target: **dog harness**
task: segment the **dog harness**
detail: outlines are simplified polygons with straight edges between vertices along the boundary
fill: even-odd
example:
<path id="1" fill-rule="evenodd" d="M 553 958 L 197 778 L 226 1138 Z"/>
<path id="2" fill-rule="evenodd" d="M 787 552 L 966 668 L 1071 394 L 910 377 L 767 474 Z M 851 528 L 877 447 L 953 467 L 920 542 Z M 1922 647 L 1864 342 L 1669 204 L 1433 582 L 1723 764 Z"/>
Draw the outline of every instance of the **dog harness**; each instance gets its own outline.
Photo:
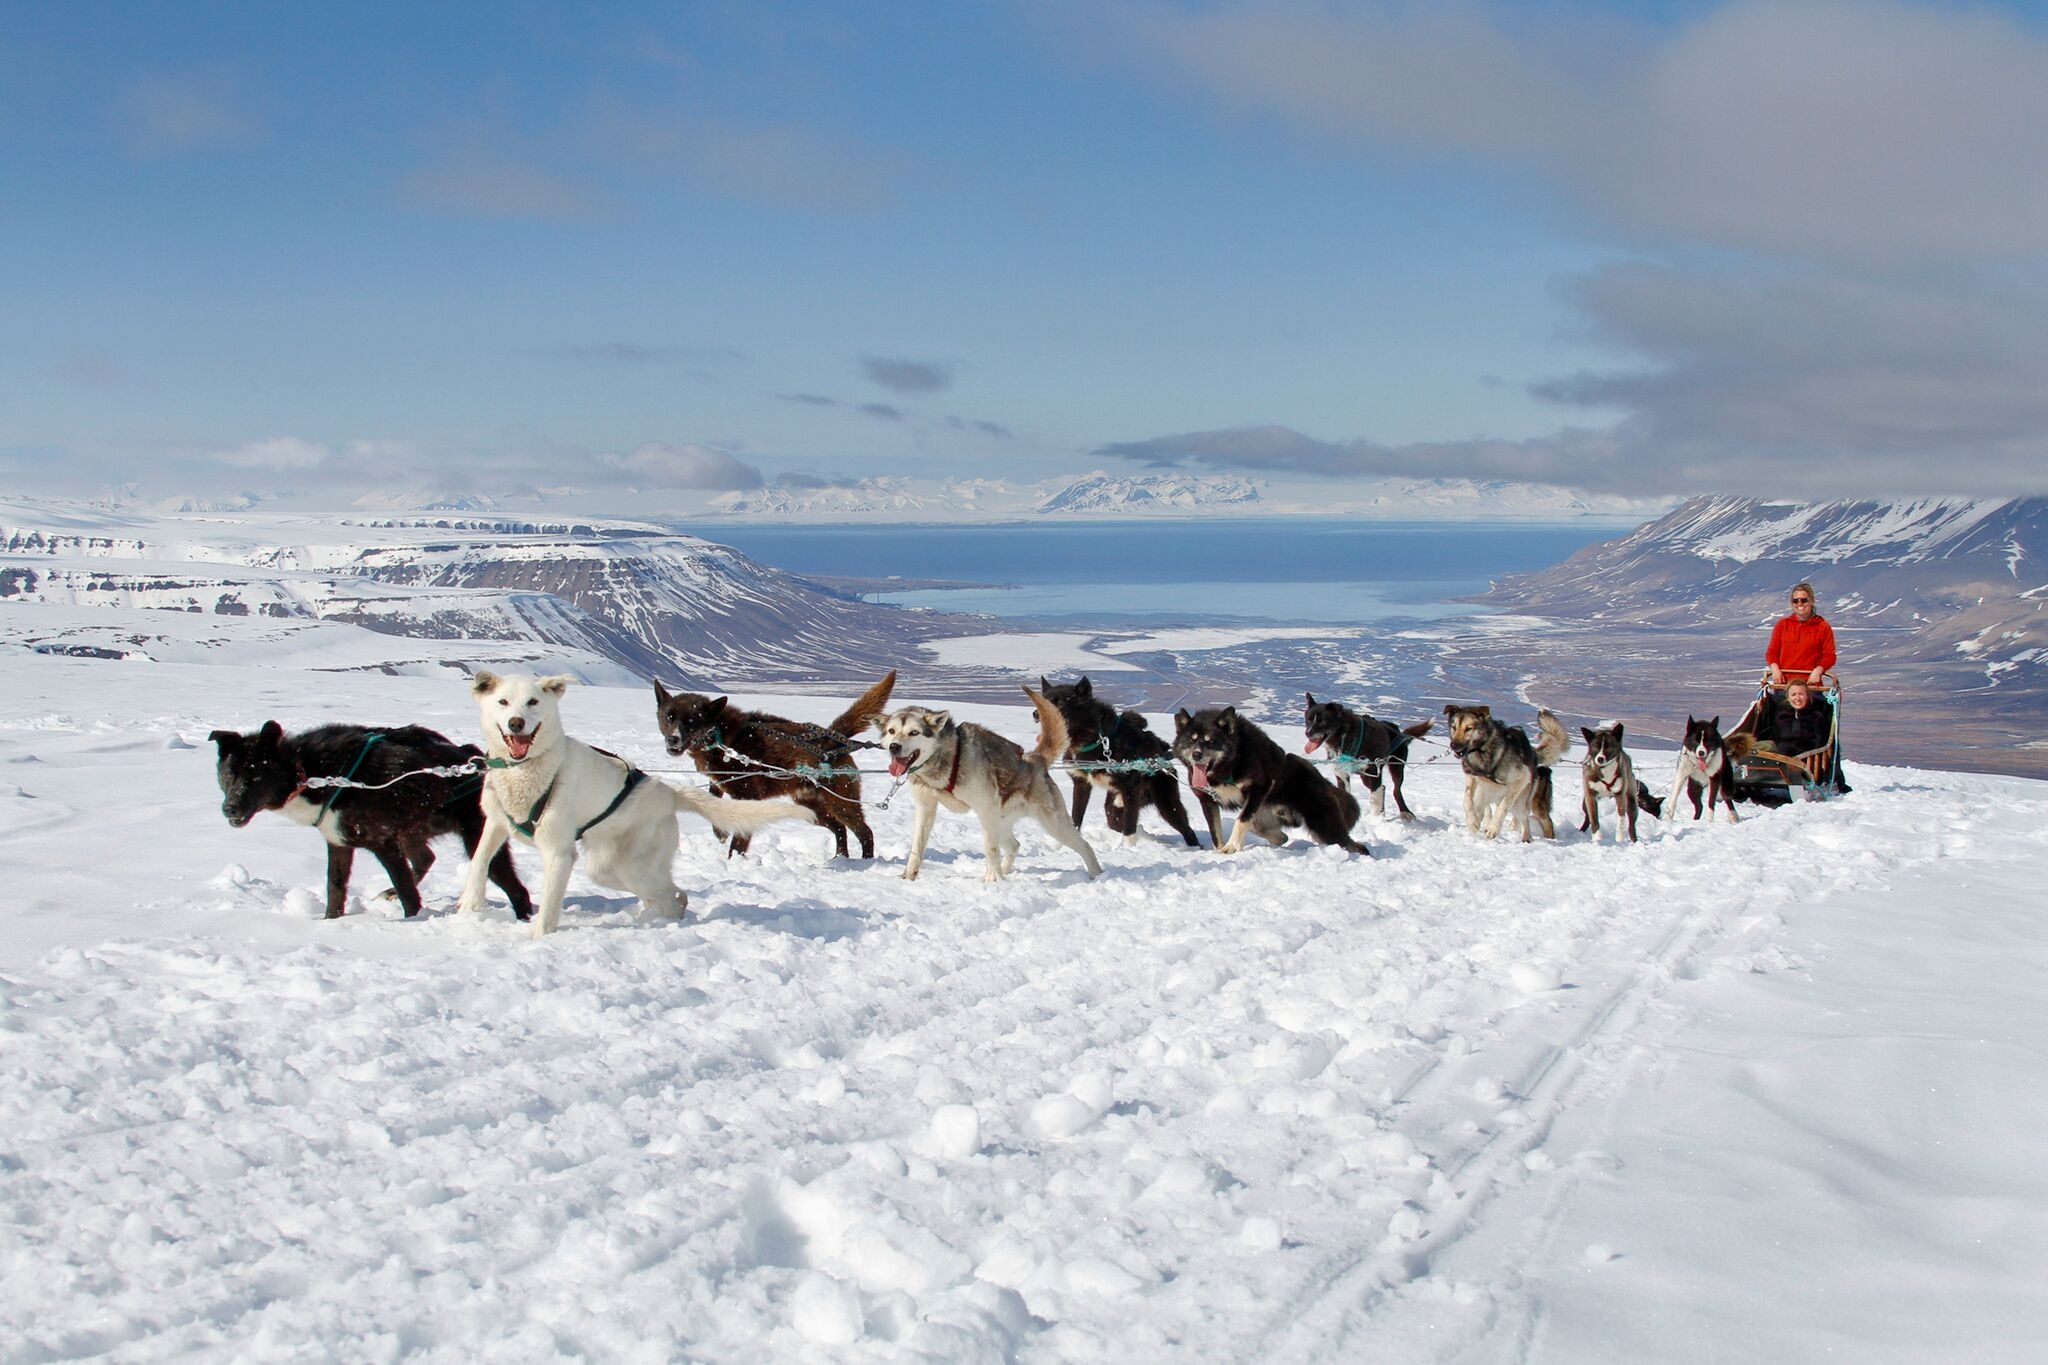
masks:
<path id="1" fill-rule="evenodd" d="M 947 783 L 941 790 L 946 795 L 953 795 L 958 782 L 964 746 L 956 733 L 954 754 Z M 1006 787 L 999 772 L 994 775 L 994 782 L 1000 803 L 1007 803 L 1020 787 Z M 914 768 L 906 771 L 906 778 L 910 772 L 915 772 Z"/>
<path id="2" fill-rule="evenodd" d="M 600 753 L 625 767 L 626 774 L 623 785 L 612 801 L 595 817 L 578 828 L 575 837 L 580 840 L 590 830 L 612 815 L 645 779 L 645 774 L 610 751 L 595 749 Z M 551 799 L 556 784 L 551 782 L 534 804 L 524 821 L 512 821 L 512 827 L 531 841 L 534 837 L 538 821 L 543 817 Z"/>
<path id="3" fill-rule="evenodd" d="M 343 777 L 342 783 L 352 782 L 371 749 L 386 737 L 380 733 L 372 733 L 366 736 L 361 749 Z M 326 818 L 344 787 L 338 783 L 330 789 L 313 824 L 317 825 Z M 299 785 L 286 800 L 291 800 L 303 794 L 308 778 L 301 761 L 299 765 Z"/>

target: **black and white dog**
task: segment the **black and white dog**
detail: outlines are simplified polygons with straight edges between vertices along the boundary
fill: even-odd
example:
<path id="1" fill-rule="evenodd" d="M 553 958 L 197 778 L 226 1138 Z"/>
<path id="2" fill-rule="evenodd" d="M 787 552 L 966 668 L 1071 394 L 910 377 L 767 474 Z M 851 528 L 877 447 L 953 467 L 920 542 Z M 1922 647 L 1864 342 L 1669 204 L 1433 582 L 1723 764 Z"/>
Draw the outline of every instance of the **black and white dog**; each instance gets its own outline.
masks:
<path id="1" fill-rule="evenodd" d="M 1412 820 L 1416 818 L 1403 799 L 1402 787 L 1411 742 L 1429 732 L 1434 722 L 1428 719 L 1404 729 L 1333 701 L 1320 702 L 1307 693 L 1304 726 L 1307 754 L 1327 745 L 1336 760 L 1337 786 L 1348 789 L 1350 773 L 1356 771 L 1365 790 L 1370 793 L 1374 816 L 1384 816 L 1386 789 L 1390 787 L 1401 819 Z"/>
<path id="2" fill-rule="evenodd" d="M 1188 767 L 1190 782 L 1201 798 L 1215 846 L 1224 853 L 1240 852 L 1248 830 L 1277 845 L 1287 841 L 1286 829 L 1305 827 L 1318 843 L 1337 845 L 1370 857 L 1370 849 L 1350 834 L 1360 812 L 1355 798 L 1323 777 L 1305 758 L 1287 752 L 1256 724 L 1239 716 L 1233 706 L 1177 713 L 1173 755 Z M 1227 843 L 1221 836 L 1217 806 L 1237 811 L 1233 829 Z"/>
<path id="3" fill-rule="evenodd" d="M 1738 822 L 1733 796 L 1734 772 L 1727 745 L 1720 730 L 1718 716 L 1702 722 L 1689 715 L 1683 745 L 1679 753 L 1672 797 L 1674 807 L 1681 792 L 1690 796 L 1695 821 L 1701 817 L 1703 791 L 1707 818 L 1712 821 L 1717 798 L 1725 804 L 1730 823 Z"/>
<path id="4" fill-rule="evenodd" d="M 1632 760 L 1623 746 L 1624 727 L 1621 722 L 1611 722 L 1596 728 L 1581 727 L 1589 751 L 1582 765 L 1582 832 L 1589 832 L 1596 841 L 1599 836 L 1599 804 L 1604 799 L 1614 802 L 1617 824 L 1616 841 L 1625 826 L 1629 841 L 1637 842 L 1637 810 L 1645 810 L 1654 818 L 1661 818 L 1662 803 L 1635 777 Z"/>
<path id="5" fill-rule="evenodd" d="M 288 736 L 273 719 L 253 733 L 213 730 L 223 814 L 234 827 L 245 827 L 256 814 L 270 809 L 317 830 L 328 845 L 326 918 L 342 917 L 355 849 L 368 849 L 385 869 L 408 918 L 422 909 L 418 885 L 435 859 L 428 842 L 439 835 L 460 834 L 466 852 L 473 854 L 483 831 L 482 776 L 400 775 L 423 769 L 463 766 L 483 757 L 476 746 L 459 745 L 433 730 L 412 726 L 373 730 L 362 725 L 330 724 Z M 505 892 L 520 920 L 531 918 L 532 904 L 507 851 L 499 848 L 487 864 L 490 878 Z M 308 787 L 309 779 L 340 777 L 363 787 Z"/>
<path id="6" fill-rule="evenodd" d="M 1072 821 L 1079 829 L 1095 787 L 1105 789 L 1105 822 L 1128 842 L 1136 838 L 1140 808 L 1151 804 L 1191 847 L 1200 847 L 1179 792 L 1179 784 L 1171 768 L 1172 746 L 1151 731 L 1142 713 L 1119 710 L 1096 695 L 1086 675 L 1073 684 L 1051 685 L 1041 676 L 1041 694 L 1058 709 L 1067 725 L 1066 762 L 1081 765 L 1072 770 Z M 1135 765 L 1119 770 L 1114 765 Z M 1138 765 L 1158 765 L 1149 770 Z"/>

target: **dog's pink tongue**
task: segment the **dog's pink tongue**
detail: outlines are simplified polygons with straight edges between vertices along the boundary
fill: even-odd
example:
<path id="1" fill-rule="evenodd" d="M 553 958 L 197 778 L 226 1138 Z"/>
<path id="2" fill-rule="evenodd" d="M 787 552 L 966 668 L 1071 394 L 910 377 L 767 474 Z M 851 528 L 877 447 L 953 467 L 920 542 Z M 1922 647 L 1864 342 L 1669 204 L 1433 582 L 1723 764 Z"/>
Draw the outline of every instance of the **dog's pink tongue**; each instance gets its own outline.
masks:
<path id="1" fill-rule="evenodd" d="M 1209 786 L 1209 779 L 1206 767 L 1198 764 L 1190 764 L 1190 776 L 1192 786 L 1198 790 L 1206 790 Z"/>
<path id="2" fill-rule="evenodd" d="M 909 771 L 908 761 L 899 756 L 891 757 L 889 765 L 889 772 L 892 777 L 902 777 Z"/>
<path id="3" fill-rule="evenodd" d="M 1306 753 L 1314 753 L 1320 746 L 1321 742 L 1319 738 L 1307 738 L 1304 751 Z"/>
<path id="4" fill-rule="evenodd" d="M 507 747 L 514 759 L 524 759 L 529 753 L 533 743 L 533 737 L 529 735 L 506 735 L 506 741 Z"/>

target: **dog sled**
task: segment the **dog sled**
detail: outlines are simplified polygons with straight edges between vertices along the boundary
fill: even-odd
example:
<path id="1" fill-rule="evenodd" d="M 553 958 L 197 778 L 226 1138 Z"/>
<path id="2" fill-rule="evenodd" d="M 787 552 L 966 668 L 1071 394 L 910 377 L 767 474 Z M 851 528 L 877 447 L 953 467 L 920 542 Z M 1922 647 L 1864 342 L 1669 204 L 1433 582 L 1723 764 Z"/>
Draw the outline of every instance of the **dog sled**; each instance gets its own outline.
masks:
<path id="1" fill-rule="evenodd" d="M 1818 746 L 1792 755 L 1760 746 L 1759 732 L 1775 707 L 1784 707 L 1787 684 L 1772 684 L 1767 677 L 1760 682 L 1758 694 L 1728 737 L 1735 798 L 1766 806 L 1780 806 L 1795 800 L 1828 800 L 1843 794 L 1838 753 L 1842 707 L 1842 690 L 1839 678 L 1829 671 L 1814 691 L 1811 706 L 1825 709 L 1826 741 Z"/>

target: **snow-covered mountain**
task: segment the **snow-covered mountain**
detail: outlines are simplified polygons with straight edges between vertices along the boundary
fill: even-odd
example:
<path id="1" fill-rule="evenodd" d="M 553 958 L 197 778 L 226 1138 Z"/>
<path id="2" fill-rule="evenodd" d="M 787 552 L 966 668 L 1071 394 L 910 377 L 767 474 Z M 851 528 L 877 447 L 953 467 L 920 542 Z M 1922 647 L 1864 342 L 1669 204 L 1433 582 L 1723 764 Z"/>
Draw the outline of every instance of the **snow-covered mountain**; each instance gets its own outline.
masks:
<path id="1" fill-rule="evenodd" d="M 1566 648 L 1612 656 L 1581 682 L 1588 706 L 1603 686 L 1651 689 L 1760 667 L 1768 625 L 1785 613 L 1789 586 L 1809 579 L 1832 626 L 1863 724 L 1877 723 L 1893 753 L 1926 753 L 1918 744 L 1965 743 L 1985 756 L 1970 761 L 2011 771 L 2037 771 L 2040 752 L 2031 746 L 2048 714 L 2048 499 L 1939 499 L 1800 504 L 1701 496 L 1621 538 L 1587 548 L 1549 569 L 1506 577 L 1484 600 L 1558 623 L 1524 661 L 1529 668 L 1558 668 L 1552 655 Z M 1671 705 L 1726 706 L 1695 687 Z M 1691 660 L 1682 670 L 1658 665 L 1658 656 Z M 1569 702 L 1574 694 L 1560 686 L 1549 694 Z"/>
<path id="2" fill-rule="evenodd" d="M 878 606 L 834 594 L 711 542 L 635 522 L 547 522 L 485 517 L 159 516 L 62 504 L 18 503 L 0 508 L 0 602 L 354 624 L 382 634 L 431 640 L 516 641 L 600 657 L 640 677 L 658 676 L 681 685 L 861 682 L 904 664 L 922 638 L 963 631 L 963 619 Z"/>
<path id="3" fill-rule="evenodd" d="M 1324 488 L 1315 505 L 1333 513 L 1415 519 L 1472 519 L 1575 520 L 1584 518 L 1648 520 L 1669 510 L 1672 500 L 1597 494 L 1552 485 L 1498 480 L 1448 479 L 1382 479 L 1356 485 Z"/>
<path id="4" fill-rule="evenodd" d="M 1260 493 L 1256 483 L 1246 479 L 1201 477 L 1190 475 L 1157 475 L 1123 479 L 1099 472 L 1079 479 L 1047 497 L 1036 509 L 1042 514 L 1081 513 L 1128 515 L 1168 512 L 1179 514 L 1224 508 L 1242 511 L 1259 511 Z"/>

